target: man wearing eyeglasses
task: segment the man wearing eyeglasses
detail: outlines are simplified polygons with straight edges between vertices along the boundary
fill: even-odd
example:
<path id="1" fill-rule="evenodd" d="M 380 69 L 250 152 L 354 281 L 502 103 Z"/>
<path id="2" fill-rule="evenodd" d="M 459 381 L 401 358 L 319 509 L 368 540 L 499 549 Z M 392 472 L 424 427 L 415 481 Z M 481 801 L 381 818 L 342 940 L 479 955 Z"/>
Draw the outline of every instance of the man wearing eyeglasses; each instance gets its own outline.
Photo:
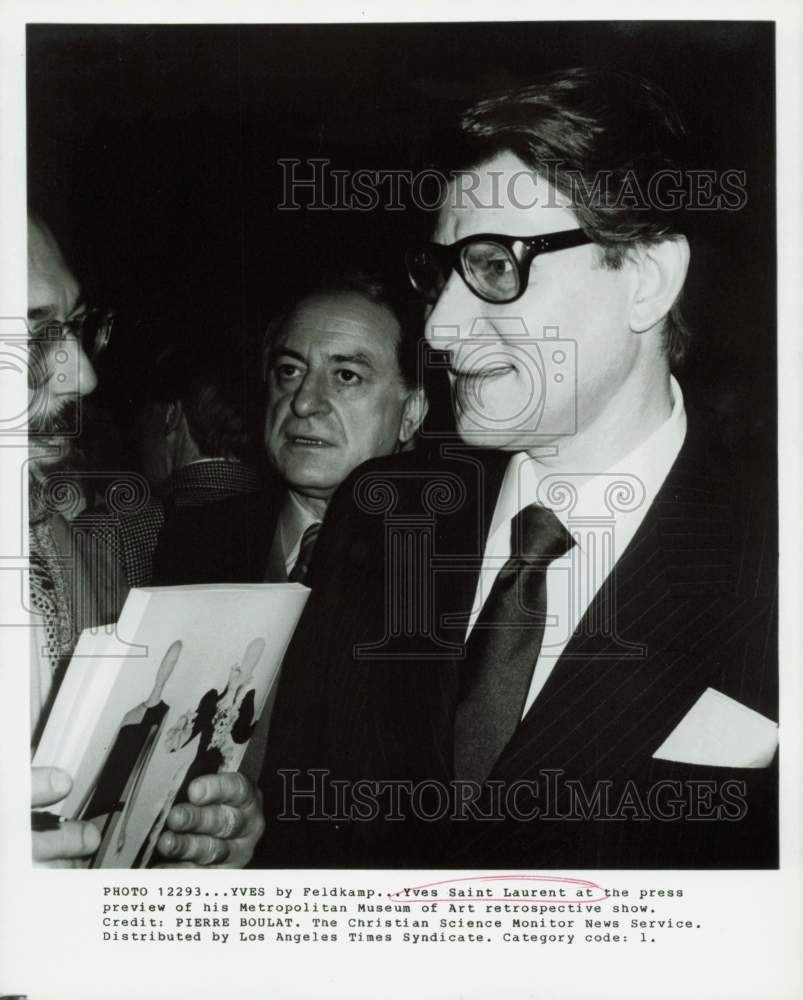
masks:
<path id="1" fill-rule="evenodd" d="M 95 364 L 107 343 L 112 319 L 103 311 L 89 309 L 82 300 L 79 286 L 48 227 L 40 220 L 30 216 L 28 229 L 29 423 L 31 474 L 29 489 L 31 607 L 37 619 L 31 642 L 31 727 L 34 743 L 39 737 L 53 694 L 82 629 L 116 620 L 128 589 L 116 565 L 97 551 L 85 562 L 83 552 L 75 547 L 68 525 L 51 503 L 47 476 L 59 467 L 68 467 L 81 425 L 81 401 L 97 386 Z M 250 784 L 237 773 L 199 777 L 190 794 L 199 831 L 234 863 L 251 854 L 251 839 L 240 840 L 240 826 L 252 821 L 252 838 L 261 832 L 261 815 Z M 33 862 L 49 866 L 68 866 L 96 851 L 100 838 L 92 824 L 74 821 L 48 824 L 48 815 L 33 834 Z M 52 805 L 70 793 L 71 777 L 57 768 L 36 768 L 32 770 L 32 805 L 37 808 Z M 176 849 L 171 858 L 180 865 L 184 853 Z M 236 824 L 231 822 L 234 805 L 238 808 Z"/>
<path id="2" fill-rule="evenodd" d="M 104 349 L 111 326 L 110 314 L 90 308 L 83 301 L 77 281 L 68 268 L 51 232 L 41 220 L 30 216 L 28 226 L 29 427 L 30 457 L 29 507 L 31 536 L 32 599 L 45 624 L 46 641 L 40 691 L 32 703 L 32 714 L 37 717 L 48 700 L 52 677 L 59 672 L 64 657 L 69 656 L 83 626 L 114 619 L 127 590 L 110 563 L 84 568 L 70 540 L 69 528 L 50 497 L 55 472 L 69 471 L 74 464 L 82 418 L 82 401 L 98 384 L 94 365 Z M 84 575 L 91 588 L 71 586 L 70 572 Z M 79 565 L 67 565 L 76 558 Z"/>
<path id="3" fill-rule="evenodd" d="M 431 305 L 425 331 L 432 346 L 448 354 L 457 426 L 466 448 L 446 443 L 438 463 L 403 458 L 361 467 L 336 496 L 320 540 L 316 569 L 327 576 L 327 593 L 313 593 L 285 660 L 264 776 L 269 825 L 261 860 L 268 864 L 496 867 L 766 867 L 778 863 L 775 815 L 776 682 L 774 623 L 773 510 L 756 475 L 740 481 L 686 404 L 676 378 L 689 338 L 677 306 L 690 258 L 679 198 L 659 197 L 660 180 L 682 181 L 683 128 L 667 97 L 643 79 L 578 69 L 474 106 L 460 121 L 457 162 L 430 244 L 408 253 L 409 279 Z"/>
<path id="4" fill-rule="evenodd" d="M 70 656 L 82 628 L 116 619 L 126 588 L 113 565 L 104 563 L 85 568 L 72 544 L 68 524 L 48 500 L 48 475 L 71 464 L 81 423 L 81 400 L 95 389 L 97 378 L 92 361 L 102 350 L 110 323 L 99 313 L 89 310 L 51 232 L 40 219 L 30 216 L 28 226 L 29 427 L 31 461 L 29 491 L 31 605 L 41 625 L 32 631 L 31 656 L 31 724 L 35 739 L 39 736 L 54 687 Z M 57 829 L 33 832 L 34 861 L 59 866 L 91 853 L 97 846 L 97 835 L 88 824 L 64 823 Z M 32 805 L 45 806 L 58 801 L 69 792 L 70 777 L 55 768 L 37 768 L 32 770 Z M 71 574 L 80 574 L 86 586 L 72 587 Z M 77 604 L 77 593 L 87 599 Z"/>

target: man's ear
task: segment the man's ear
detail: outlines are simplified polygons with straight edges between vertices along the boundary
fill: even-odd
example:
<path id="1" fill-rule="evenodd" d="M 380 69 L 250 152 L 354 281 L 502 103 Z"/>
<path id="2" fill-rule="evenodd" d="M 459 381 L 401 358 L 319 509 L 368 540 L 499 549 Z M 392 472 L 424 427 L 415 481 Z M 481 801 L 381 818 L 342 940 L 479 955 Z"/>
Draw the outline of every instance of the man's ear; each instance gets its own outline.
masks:
<path id="1" fill-rule="evenodd" d="M 165 436 L 169 435 L 177 430 L 183 418 L 183 411 L 180 399 L 166 403 L 164 414 L 164 419 L 163 423 Z"/>
<path id="2" fill-rule="evenodd" d="M 420 386 L 408 393 L 403 408 L 399 431 L 399 441 L 401 445 L 405 445 L 412 441 L 424 420 L 429 408 L 428 400 L 424 388 Z"/>
<path id="3" fill-rule="evenodd" d="M 637 248 L 632 259 L 636 266 L 637 283 L 631 307 L 630 324 L 632 330 L 637 333 L 645 332 L 664 319 L 679 295 L 684 283 L 688 267 L 690 253 L 688 243 L 684 236 L 663 239 L 658 243 L 644 245 Z"/>

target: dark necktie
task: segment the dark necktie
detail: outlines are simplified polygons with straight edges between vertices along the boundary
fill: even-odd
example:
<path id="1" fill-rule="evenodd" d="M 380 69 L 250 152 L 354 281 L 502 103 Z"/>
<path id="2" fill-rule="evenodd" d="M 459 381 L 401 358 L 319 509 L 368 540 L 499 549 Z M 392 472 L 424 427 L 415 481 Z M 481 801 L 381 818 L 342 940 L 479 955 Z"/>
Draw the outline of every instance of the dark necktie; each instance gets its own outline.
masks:
<path id="1" fill-rule="evenodd" d="M 303 583 L 312 560 L 313 552 L 321 526 L 321 522 L 316 522 L 307 527 L 303 534 L 297 559 L 288 577 L 288 581 Z"/>
<path id="2" fill-rule="evenodd" d="M 531 505 L 519 512 L 511 521 L 511 555 L 497 576 L 469 637 L 466 660 L 460 668 L 463 680 L 461 684 L 462 697 L 455 717 L 455 778 L 484 782 L 518 726 L 543 639 L 546 611 L 546 571 L 551 561 L 568 552 L 575 542 L 552 512 L 538 505 Z"/>

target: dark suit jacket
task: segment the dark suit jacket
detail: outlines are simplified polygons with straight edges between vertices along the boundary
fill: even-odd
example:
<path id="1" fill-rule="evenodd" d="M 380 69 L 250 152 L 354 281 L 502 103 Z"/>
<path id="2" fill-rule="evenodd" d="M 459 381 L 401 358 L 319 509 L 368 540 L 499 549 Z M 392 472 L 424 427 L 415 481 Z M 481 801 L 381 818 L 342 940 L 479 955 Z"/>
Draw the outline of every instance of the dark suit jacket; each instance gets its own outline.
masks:
<path id="1" fill-rule="evenodd" d="M 81 514 L 73 523 L 73 534 L 95 545 L 100 554 L 119 564 L 129 587 L 216 582 L 261 582 L 264 578 L 267 554 L 285 489 L 272 482 L 261 483 L 259 475 L 243 463 L 211 461 L 191 464 L 178 470 L 158 496 L 151 497 L 142 507 L 142 497 L 117 496 L 115 509 L 102 508 Z M 125 510 L 125 500 L 133 501 L 135 508 Z"/>
<path id="2" fill-rule="evenodd" d="M 154 543 L 151 582 L 153 586 L 201 583 L 243 583 L 263 581 L 271 542 L 284 494 L 284 486 L 271 482 L 260 486 L 253 473 L 232 463 L 202 463 L 180 470 L 177 476 L 184 473 L 217 478 L 193 483 L 193 489 L 175 490 L 162 502 L 163 522 Z M 239 474 L 240 479 L 234 479 L 232 472 Z"/>
<path id="3" fill-rule="evenodd" d="M 508 454 L 453 448 L 437 459 L 407 455 L 363 465 L 344 485 L 330 507 L 311 571 L 312 594 L 284 662 L 263 778 L 269 827 L 259 865 L 622 868 L 769 867 L 777 865 L 776 768 L 742 769 L 669 763 L 651 757 L 708 686 L 771 718 L 777 718 L 775 503 L 756 476 L 740 478 L 691 421 L 685 445 L 629 547 L 602 588 L 490 776 L 482 798 L 465 820 L 445 819 L 441 791 L 453 778 L 452 748 L 466 618 Z M 372 782 L 404 782 L 396 808 L 405 818 L 392 818 L 393 804 Z M 409 814 L 409 787 L 416 789 L 416 817 Z M 366 800 L 381 802 L 378 817 Z"/>

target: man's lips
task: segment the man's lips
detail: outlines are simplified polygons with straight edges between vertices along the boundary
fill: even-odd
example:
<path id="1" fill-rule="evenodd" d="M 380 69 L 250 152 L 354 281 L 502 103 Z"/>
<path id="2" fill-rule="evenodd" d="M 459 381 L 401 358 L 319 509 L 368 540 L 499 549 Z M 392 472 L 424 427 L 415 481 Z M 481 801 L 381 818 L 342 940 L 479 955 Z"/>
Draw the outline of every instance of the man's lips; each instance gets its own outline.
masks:
<path id="1" fill-rule="evenodd" d="M 285 434 L 285 439 L 288 444 L 293 447 L 312 448 L 334 447 L 333 443 L 325 439 L 312 435 L 290 434 Z"/>
<path id="2" fill-rule="evenodd" d="M 515 366 L 509 362 L 502 364 L 493 364 L 483 368 L 467 369 L 463 369 L 453 366 L 449 369 L 450 375 L 457 379 L 464 380 L 476 380 L 493 378 L 508 374 L 516 370 Z"/>

